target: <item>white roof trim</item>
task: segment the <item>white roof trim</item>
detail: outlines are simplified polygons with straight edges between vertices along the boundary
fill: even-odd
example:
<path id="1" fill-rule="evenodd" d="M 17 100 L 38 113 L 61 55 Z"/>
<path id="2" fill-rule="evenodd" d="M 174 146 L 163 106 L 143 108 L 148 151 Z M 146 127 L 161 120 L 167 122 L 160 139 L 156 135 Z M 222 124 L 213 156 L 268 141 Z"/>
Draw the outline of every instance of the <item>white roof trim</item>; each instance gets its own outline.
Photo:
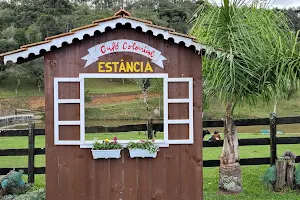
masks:
<path id="1" fill-rule="evenodd" d="M 100 31 L 102 34 L 105 30 L 107 28 L 115 29 L 117 24 L 119 23 L 123 25 L 127 23 L 131 24 L 131 27 L 135 29 L 139 26 L 143 32 L 152 31 L 154 36 L 161 34 L 165 40 L 172 38 L 174 39 L 174 43 L 184 42 L 186 47 L 195 46 L 196 51 L 201 51 L 199 50 L 205 49 L 208 54 L 212 52 L 216 52 L 218 56 L 225 55 L 223 52 L 218 52 L 211 47 L 205 46 L 193 41 L 193 39 L 173 34 L 167 30 L 165 30 L 149 26 L 146 23 L 126 18 L 118 18 L 107 21 L 101 22 L 96 26 L 79 30 L 70 35 L 65 36 L 52 39 L 50 42 L 30 47 L 26 50 L 10 54 L 4 56 L 4 61 L 5 65 L 9 60 L 16 64 L 18 58 L 24 58 L 24 59 L 28 58 L 30 54 L 34 54 L 36 56 L 40 55 L 41 51 L 44 50 L 48 53 L 52 47 L 60 48 L 64 42 L 71 44 L 73 41 L 73 39 L 77 39 L 82 40 L 84 35 L 94 36 L 95 31 Z"/>

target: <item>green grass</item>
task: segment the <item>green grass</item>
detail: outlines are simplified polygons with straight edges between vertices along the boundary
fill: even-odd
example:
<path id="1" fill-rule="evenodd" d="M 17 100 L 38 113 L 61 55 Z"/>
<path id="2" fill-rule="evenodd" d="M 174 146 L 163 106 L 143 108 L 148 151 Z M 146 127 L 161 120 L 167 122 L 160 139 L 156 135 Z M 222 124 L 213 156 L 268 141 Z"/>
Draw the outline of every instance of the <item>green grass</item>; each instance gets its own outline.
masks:
<path id="1" fill-rule="evenodd" d="M 123 84 L 122 79 L 112 79 L 112 82 L 111 79 L 85 79 L 85 90 L 90 92 L 88 93 L 91 94 L 107 94 L 125 92 L 139 92 L 140 90 L 139 86 L 135 83 L 127 79 L 125 79 L 125 84 Z"/>
<path id="2" fill-rule="evenodd" d="M 299 199 L 299 193 L 296 191 L 287 190 L 282 192 L 277 193 L 269 190 L 261 183 L 260 178 L 262 176 L 269 166 L 267 165 L 263 165 L 259 166 L 242 166 L 243 193 L 239 195 L 223 195 L 218 192 L 218 167 L 210 168 L 204 168 L 204 199 L 207 200 L 295 200 Z"/>
<path id="3" fill-rule="evenodd" d="M 95 137 L 99 139 L 100 140 L 110 139 L 110 140 L 114 138 L 112 137 L 117 137 L 119 141 L 120 140 L 142 140 L 140 139 L 146 140 L 147 138 L 147 136 L 144 131 L 140 131 L 142 132 L 133 132 L 109 133 L 87 133 L 85 139 L 88 140 L 94 140 Z M 160 132 L 156 134 L 155 140 L 159 140 L 163 139 L 163 134 L 164 133 Z"/>
<path id="4" fill-rule="evenodd" d="M 240 146 L 239 148 L 240 158 L 252 158 L 269 157 L 270 155 L 270 146 L 268 145 L 261 145 L 259 146 Z M 203 148 L 203 159 L 206 160 L 218 160 L 220 157 L 222 151 L 222 147 L 212 147 L 208 148 Z M 290 144 L 286 145 L 277 145 L 277 151 L 278 155 L 279 155 L 283 154 L 285 150 L 290 150 L 296 154 L 296 155 L 300 155 L 300 144 Z M 239 139 L 254 138 L 265 138 L 269 137 L 269 135 L 261 134 L 239 133 L 238 135 Z M 300 134 L 292 133 L 294 134 L 290 134 L 278 135 L 280 137 L 300 137 Z M 210 136 L 206 135 L 204 139 L 204 140 L 208 140 Z M 222 134 L 222 139 L 224 138 Z"/>
<path id="5" fill-rule="evenodd" d="M 243 186 L 244 192 L 239 195 L 223 195 L 218 192 L 218 167 L 208 168 L 204 168 L 204 194 L 205 200 L 233 200 L 274 200 L 289 199 L 294 200 L 299 199 L 299 192 L 289 190 L 278 193 L 270 191 L 261 183 L 260 178 L 264 173 L 268 167 L 267 165 L 262 165 L 260 166 L 242 166 L 243 180 Z M 240 158 L 268 157 L 270 149 L 268 145 L 264 146 L 250 146 L 240 147 Z M 0 145 L 1 149 L 14 148 L 28 148 L 28 137 L 3 137 L 0 141 Z M 0 157 L 0 168 L 7 167 L 27 167 L 27 156 L 10 156 L 6 157 Z M 220 146 L 216 148 L 204 148 L 203 151 L 204 160 L 218 159 L 222 149 Z M 277 145 L 278 155 L 282 154 L 286 150 L 292 150 L 296 155 L 300 155 L 300 145 Z M 268 137 L 268 135 L 245 133 L 240 133 L 238 138 L 263 138 Z M 45 175 L 36 175 L 36 179 L 35 188 L 45 187 Z M 130 135 L 135 139 L 139 137 L 138 132 L 132 132 L 128 133 L 115 133 L 120 140 Z M 35 157 L 36 166 L 39 167 L 45 166 L 45 155 L 39 155 Z M 36 146 L 41 148 L 45 146 L 44 140 L 44 136 L 36 136 Z M 87 138 L 93 139 L 95 135 L 111 138 L 113 134 L 95 134 L 87 134 Z M 300 134 L 294 133 L 292 134 L 288 134 L 280 135 L 280 137 L 293 136 L 300 136 Z M 162 137 L 162 133 L 158 133 L 158 137 L 156 139 Z M 207 140 L 209 136 L 205 136 L 205 140 Z"/>
<path id="6" fill-rule="evenodd" d="M 43 88 L 42 87 L 40 92 L 38 89 L 38 87 L 37 85 L 34 81 L 30 80 L 22 80 L 18 88 L 18 94 L 15 94 L 15 90 L 16 82 L 14 78 L 13 77 L 9 77 L 5 79 L 0 83 L 0 98 L 11 98 L 18 97 L 37 96 L 43 96 L 44 94 Z"/>
<path id="7" fill-rule="evenodd" d="M 268 118 L 270 112 L 273 112 L 273 101 L 268 104 L 267 104 L 262 101 L 258 100 L 257 104 L 254 106 L 246 105 L 248 104 L 237 105 L 234 112 L 234 117 L 235 119 L 242 118 Z M 287 102 L 288 101 L 279 101 L 277 107 L 277 111 L 278 117 L 299 116 L 300 116 L 300 96 L 297 97 Z M 217 119 L 224 118 L 225 114 L 225 106 L 216 100 L 212 100 L 210 103 L 209 108 L 204 110 L 205 116 L 204 114 L 204 118 L 208 118 Z"/>
<path id="8" fill-rule="evenodd" d="M 88 108 L 86 108 L 85 113 L 85 119 L 88 120 L 104 120 L 108 119 L 125 120 L 137 120 L 146 119 L 150 116 L 153 115 L 153 108 L 158 107 L 159 105 L 159 98 L 148 98 L 148 103 L 150 107 L 151 108 L 147 110 L 147 108 L 144 103 L 143 100 L 135 100 L 109 104 L 104 104 L 98 107 Z"/>
<path id="9" fill-rule="evenodd" d="M 15 101 L 19 100 L 15 97 L 25 97 L 20 100 L 26 103 L 27 97 L 36 96 L 44 96 L 44 91 L 38 91 L 37 85 L 31 80 L 22 80 L 20 85 L 18 89 L 18 95 L 15 94 L 15 80 L 12 78 L 8 78 L 0 83 L 0 99 L 9 98 L 13 106 L 24 105 L 19 102 L 13 103 Z M 137 84 L 126 79 L 124 86 L 121 79 L 114 79 L 111 82 L 110 79 L 86 79 L 85 84 L 86 90 L 89 90 L 89 95 L 103 94 L 107 94 L 123 92 L 139 92 L 140 90 Z M 262 118 L 269 117 L 269 113 L 273 111 L 273 102 L 270 102 L 270 104 L 266 104 L 259 100 L 256 106 L 250 106 L 245 104 L 241 106 L 238 105 L 235 110 L 235 119 L 240 118 Z M 278 101 L 277 112 L 279 117 L 288 116 L 300 116 L 300 96 L 287 102 L 285 101 Z M 224 117 L 224 113 L 225 109 L 224 105 L 216 100 L 212 100 L 208 109 L 205 110 L 204 118 L 220 119 Z M 92 114 L 96 114 L 97 118 L 99 118 L 99 107 L 94 108 L 88 108 L 88 112 Z M 125 102 L 121 102 L 113 106 L 119 107 L 124 106 L 128 106 L 128 104 L 122 104 Z M 26 108 L 25 103 L 23 108 Z M 132 103 L 133 106 L 135 103 Z"/>

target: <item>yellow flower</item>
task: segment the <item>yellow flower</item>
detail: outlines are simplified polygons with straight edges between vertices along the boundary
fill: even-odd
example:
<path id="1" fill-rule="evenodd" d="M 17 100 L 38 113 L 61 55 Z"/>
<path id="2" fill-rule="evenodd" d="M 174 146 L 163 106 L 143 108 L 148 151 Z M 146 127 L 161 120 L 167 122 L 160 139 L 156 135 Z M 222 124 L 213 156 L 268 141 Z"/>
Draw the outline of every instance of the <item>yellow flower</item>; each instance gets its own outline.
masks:
<path id="1" fill-rule="evenodd" d="M 104 142 L 109 142 L 109 140 L 107 139 L 105 139 Z"/>

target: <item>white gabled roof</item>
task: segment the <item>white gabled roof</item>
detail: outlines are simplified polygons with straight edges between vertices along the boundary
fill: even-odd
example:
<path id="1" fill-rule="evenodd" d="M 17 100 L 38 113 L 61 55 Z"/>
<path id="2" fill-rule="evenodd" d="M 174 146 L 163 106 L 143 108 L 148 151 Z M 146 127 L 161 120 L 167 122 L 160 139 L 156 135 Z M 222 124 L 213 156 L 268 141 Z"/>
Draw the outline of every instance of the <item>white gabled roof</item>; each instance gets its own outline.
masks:
<path id="1" fill-rule="evenodd" d="M 54 47 L 58 48 L 62 47 L 63 43 L 69 44 L 73 43 L 74 39 L 83 40 L 84 36 L 94 36 L 95 32 L 98 31 L 102 33 L 106 31 L 107 28 L 115 29 L 118 24 L 130 24 L 133 29 L 140 27 L 143 32 L 151 31 L 155 37 L 156 36 L 160 35 L 166 40 L 172 38 L 176 44 L 183 42 L 186 47 L 194 46 L 197 51 L 205 50 L 208 55 L 213 52 L 217 54 L 218 56 L 225 55 L 222 51 L 216 51 L 214 48 L 203 45 L 196 42 L 194 37 L 187 35 L 175 32 L 175 30 L 154 25 L 149 21 L 144 20 L 131 17 L 130 18 L 130 14 L 124 15 L 118 15 L 120 14 L 124 14 L 123 11 L 119 11 L 117 16 L 112 17 L 92 22 L 93 24 L 78 28 L 70 31 L 70 32 L 54 36 L 48 38 L 44 41 L 37 43 L 26 45 L 17 50 L 5 53 L 0 55 L 2 57 L 5 64 L 9 61 L 15 63 L 21 58 L 26 59 L 30 56 L 40 57 L 43 52 L 49 52 Z"/>

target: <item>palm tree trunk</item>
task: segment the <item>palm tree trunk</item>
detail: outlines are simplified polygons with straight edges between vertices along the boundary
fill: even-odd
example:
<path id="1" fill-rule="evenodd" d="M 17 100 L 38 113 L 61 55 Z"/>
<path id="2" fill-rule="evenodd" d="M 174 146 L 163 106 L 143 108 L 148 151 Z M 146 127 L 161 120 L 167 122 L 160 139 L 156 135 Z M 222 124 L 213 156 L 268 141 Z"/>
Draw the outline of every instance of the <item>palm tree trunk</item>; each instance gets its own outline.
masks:
<path id="1" fill-rule="evenodd" d="M 219 178 L 219 189 L 224 192 L 234 193 L 238 193 L 242 192 L 242 181 L 241 170 L 239 162 L 239 154 L 238 145 L 237 130 L 232 117 L 232 103 L 228 103 L 226 109 L 226 116 L 224 128 L 224 140 L 223 149 L 220 161 Z"/>

